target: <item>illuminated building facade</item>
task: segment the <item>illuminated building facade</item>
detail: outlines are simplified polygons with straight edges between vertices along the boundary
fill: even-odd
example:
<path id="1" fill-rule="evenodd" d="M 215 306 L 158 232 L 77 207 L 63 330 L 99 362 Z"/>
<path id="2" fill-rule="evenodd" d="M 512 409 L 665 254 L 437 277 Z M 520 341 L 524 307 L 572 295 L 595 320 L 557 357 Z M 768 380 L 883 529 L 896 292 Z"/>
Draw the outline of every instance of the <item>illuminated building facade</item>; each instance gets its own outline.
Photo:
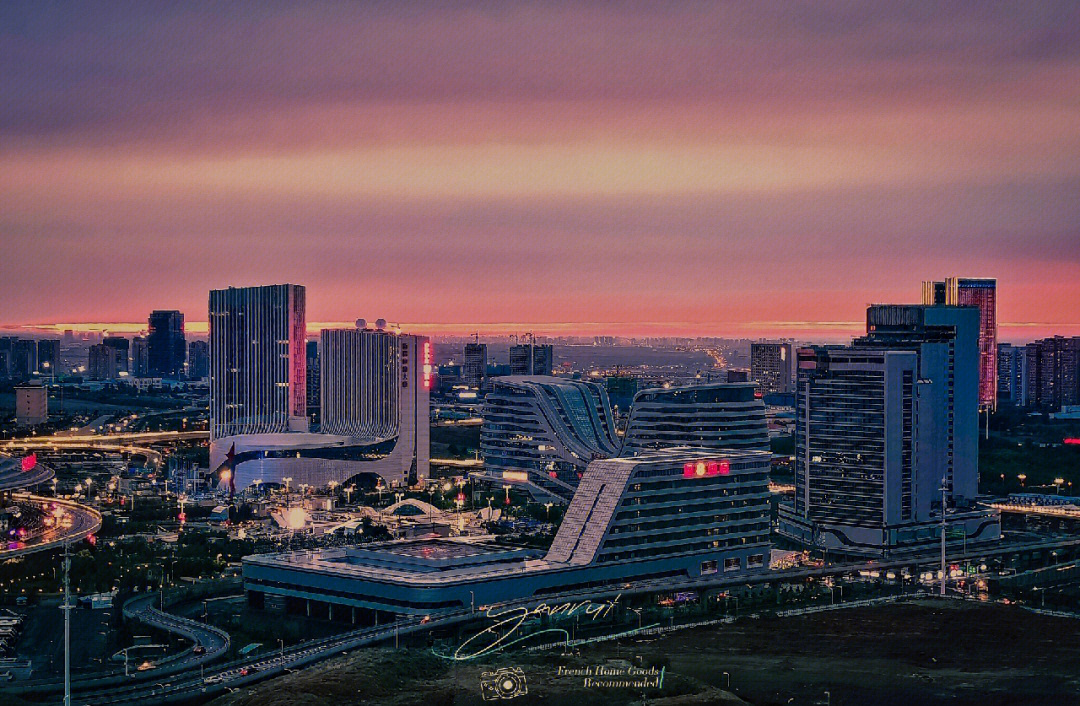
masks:
<path id="1" fill-rule="evenodd" d="M 996 408 L 998 384 L 997 331 L 996 279 L 962 278 L 952 277 L 940 282 L 923 282 L 923 305 L 976 306 L 980 312 L 978 348 L 979 346 L 979 405 L 985 408 Z"/>
<path id="2" fill-rule="evenodd" d="M 212 441 L 237 435 L 282 433 L 290 431 L 306 431 L 306 375 L 304 349 L 306 330 L 306 294 L 303 285 L 276 285 L 212 290 L 209 295 L 210 391 L 210 429 Z M 150 335 L 151 374 L 159 374 L 154 366 L 154 338 Z"/>

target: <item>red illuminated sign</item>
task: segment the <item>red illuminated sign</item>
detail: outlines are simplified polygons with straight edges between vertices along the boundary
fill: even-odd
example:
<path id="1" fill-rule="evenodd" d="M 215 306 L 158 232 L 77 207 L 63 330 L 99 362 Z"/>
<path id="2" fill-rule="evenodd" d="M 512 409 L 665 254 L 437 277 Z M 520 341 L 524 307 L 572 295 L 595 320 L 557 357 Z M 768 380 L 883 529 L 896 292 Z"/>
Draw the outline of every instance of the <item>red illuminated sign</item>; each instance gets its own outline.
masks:
<path id="1" fill-rule="evenodd" d="M 1063 440 L 1065 444 L 1074 445 L 1080 445 L 1080 438 L 1076 438 L 1070 437 Z"/>
<path id="2" fill-rule="evenodd" d="M 22 471 L 26 472 L 34 469 L 37 464 L 37 460 L 36 453 L 32 453 L 22 458 L 21 465 Z"/>
<path id="3" fill-rule="evenodd" d="M 690 462 L 684 463 L 683 474 L 683 478 L 696 478 L 728 475 L 730 472 L 730 462 L 727 460 L 701 460 L 703 461 Z"/>

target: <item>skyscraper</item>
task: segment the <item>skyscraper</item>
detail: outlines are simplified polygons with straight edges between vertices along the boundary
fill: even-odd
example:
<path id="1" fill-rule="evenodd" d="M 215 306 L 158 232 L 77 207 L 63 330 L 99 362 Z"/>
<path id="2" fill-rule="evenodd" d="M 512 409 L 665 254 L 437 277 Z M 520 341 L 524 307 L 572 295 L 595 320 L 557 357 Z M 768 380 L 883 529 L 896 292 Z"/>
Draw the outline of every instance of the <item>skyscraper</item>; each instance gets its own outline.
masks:
<path id="1" fill-rule="evenodd" d="M 209 345 L 207 341 L 197 340 L 191 342 L 188 346 L 188 377 L 194 379 L 201 379 L 209 376 L 210 364 Z"/>
<path id="2" fill-rule="evenodd" d="M 212 441 L 243 434 L 264 434 L 306 429 L 305 288 L 298 285 L 285 284 L 214 290 L 209 294 L 210 388 L 210 428 Z M 161 336 L 158 351 L 167 361 L 159 363 L 167 367 L 176 361 L 163 354 L 172 349 L 168 343 L 177 340 L 167 335 L 176 331 L 177 312 L 154 312 L 168 314 L 159 319 L 156 332 Z M 153 373 L 154 332 L 150 336 L 151 369 Z"/>
<path id="3" fill-rule="evenodd" d="M 102 340 L 102 345 L 108 346 L 116 351 L 116 363 L 119 372 L 129 372 L 129 342 L 127 338 L 116 336 L 105 336 Z"/>
<path id="4" fill-rule="evenodd" d="M 101 343 L 89 346 L 87 373 L 90 380 L 113 380 L 117 378 L 121 369 L 120 361 L 122 353 L 118 348 Z"/>
<path id="5" fill-rule="evenodd" d="M 37 364 L 38 372 L 45 377 L 57 374 L 57 366 L 59 359 L 59 340 L 55 339 L 42 339 L 37 341 Z"/>
<path id="6" fill-rule="evenodd" d="M 998 384 L 997 379 L 997 330 L 996 279 L 957 278 L 953 277 L 941 282 L 923 282 L 923 305 L 977 306 L 980 312 L 979 337 L 979 403 L 981 407 L 993 409 L 996 405 Z"/>
<path id="7" fill-rule="evenodd" d="M 140 378 L 149 376 L 148 339 L 144 336 L 137 336 L 132 339 L 131 352 L 131 371 L 133 376 Z"/>
<path id="8" fill-rule="evenodd" d="M 932 406 L 924 406 L 923 418 L 931 412 L 941 418 L 922 435 L 923 448 L 939 451 L 940 471 L 935 470 L 939 482 L 944 474 L 953 500 L 965 503 L 973 501 L 977 493 L 978 467 L 979 349 L 980 311 L 974 306 L 874 305 L 867 310 L 867 335 L 852 342 L 854 346 L 915 351 L 918 355 L 920 381 L 928 381 L 935 400 Z"/>
<path id="9" fill-rule="evenodd" d="M 1027 406 L 1027 358 L 1024 347 L 1007 344 L 998 344 L 998 404 L 1006 403 L 1019 407 Z"/>
<path id="10" fill-rule="evenodd" d="M 938 538 L 943 480 L 949 505 L 956 508 L 948 520 L 971 540 L 996 539 L 1000 531 L 995 519 L 971 508 L 977 491 L 978 337 L 979 313 L 975 307 L 888 305 L 870 307 L 867 313 L 867 335 L 846 346 L 811 347 L 798 350 L 795 443 L 795 500 L 780 507 L 780 532 L 809 545 L 852 554 L 903 551 L 931 547 Z"/>
<path id="11" fill-rule="evenodd" d="M 1046 411 L 1058 411 L 1064 405 L 1080 405 L 1080 337 L 1067 337 L 1057 336 L 1032 342 L 1025 349 L 1027 386 L 1025 400 L 1025 405 Z"/>
<path id="12" fill-rule="evenodd" d="M 793 344 L 786 342 L 752 342 L 751 347 L 750 380 L 758 385 L 758 389 L 762 395 L 777 393 L 785 394 L 793 391 L 794 379 Z"/>
<path id="13" fill-rule="evenodd" d="M 509 352 L 511 374 L 519 376 L 526 375 L 537 375 L 548 376 L 552 374 L 553 366 L 553 348 L 551 344 L 542 345 L 531 342 L 527 344 L 520 344 L 511 346 Z"/>
<path id="14" fill-rule="evenodd" d="M 32 339 L 16 339 L 12 342 L 11 351 L 10 374 L 14 380 L 24 380 L 29 378 L 37 368 L 37 350 L 36 341 Z"/>
<path id="15" fill-rule="evenodd" d="M 463 380 L 468 387 L 482 388 L 486 374 L 487 363 L 488 357 L 487 344 L 475 342 L 466 344 L 464 348 Z"/>
<path id="16" fill-rule="evenodd" d="M 148 366 L 150 375 L 168 378 L 178 378 L 182 374 L 186 356 L 186 346 L 184 324 L 184 316 L 181 312 L 173 310 L 155 310 L 150 315 L 148 321 Z"/>

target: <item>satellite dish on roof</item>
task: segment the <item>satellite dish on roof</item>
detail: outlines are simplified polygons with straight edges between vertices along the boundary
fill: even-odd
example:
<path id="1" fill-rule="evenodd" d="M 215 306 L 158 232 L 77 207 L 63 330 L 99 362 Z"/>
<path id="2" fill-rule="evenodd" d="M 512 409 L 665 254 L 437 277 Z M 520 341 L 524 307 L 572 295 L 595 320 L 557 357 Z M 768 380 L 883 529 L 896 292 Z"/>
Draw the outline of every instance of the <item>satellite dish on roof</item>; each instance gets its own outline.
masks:
<path id="1" fill-rule="evenodd" d="M 361 318 L 356 320 L 355 324 L 356 328 L 361 329 L 366 329 L 367 323 L 365 319 Z"/>
<path id="2" fill-rule="evenodd" d="M 375 325 L 376 329 L 381 331 L 386 328 L 387 323 L 385 319 L 380 318 L 376 321 Z"/>

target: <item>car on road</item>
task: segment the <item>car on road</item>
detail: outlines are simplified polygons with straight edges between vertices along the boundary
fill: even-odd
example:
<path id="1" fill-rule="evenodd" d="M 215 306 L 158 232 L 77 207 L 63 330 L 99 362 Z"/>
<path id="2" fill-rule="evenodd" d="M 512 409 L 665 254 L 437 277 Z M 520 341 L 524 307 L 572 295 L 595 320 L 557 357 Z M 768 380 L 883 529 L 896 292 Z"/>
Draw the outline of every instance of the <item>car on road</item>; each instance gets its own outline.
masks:
<path id="1" fill-rule="evenodd" d="M 205 646 L 199 645 L 193 646 L 192 653 L 195 655 L 201 655 L 205 654 L 206 650 Z"/>
<path id="2" fill-rule="evenodd" d="M 225 679 L 220 675 L 214 675 L 203 678 L 204 684 L 214 684 L 221 683 Z"/>
<path id="3" fill-rule="evenodd" d="M 152 670 L 156 668 L 156 664 L 150 661 L 145 661 L 139 665 L 136 670 L 140 672 Z"/>

